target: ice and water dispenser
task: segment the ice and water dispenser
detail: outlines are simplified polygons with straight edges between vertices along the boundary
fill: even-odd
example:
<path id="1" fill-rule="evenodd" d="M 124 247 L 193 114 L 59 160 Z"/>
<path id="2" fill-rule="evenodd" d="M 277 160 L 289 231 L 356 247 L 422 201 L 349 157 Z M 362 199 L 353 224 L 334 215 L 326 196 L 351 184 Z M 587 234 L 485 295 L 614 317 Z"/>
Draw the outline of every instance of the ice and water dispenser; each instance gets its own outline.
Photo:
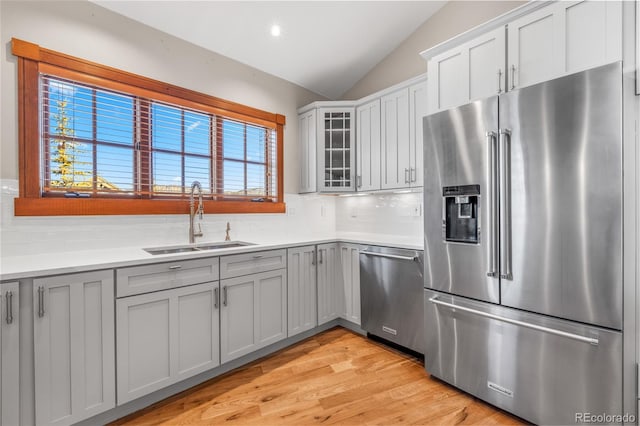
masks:
<path id="1" fill-rule="evenodd" d="M 479 211 L 480 189 L 480 185 L 465 185 L 461 186 L 453 186 L 443 187 L 443 237 L 446 242 L 477 244 L 479 243 L 480 223 L 478 215 Z"/>

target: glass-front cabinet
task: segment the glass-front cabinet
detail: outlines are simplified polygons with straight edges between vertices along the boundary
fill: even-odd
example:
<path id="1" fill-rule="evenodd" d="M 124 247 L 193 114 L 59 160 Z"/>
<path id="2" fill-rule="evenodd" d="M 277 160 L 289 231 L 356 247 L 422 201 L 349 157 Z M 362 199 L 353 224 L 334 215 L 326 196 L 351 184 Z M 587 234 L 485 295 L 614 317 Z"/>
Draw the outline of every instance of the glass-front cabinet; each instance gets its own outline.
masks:
<path id="1" fill-rule="evenodd" d="M 318 111 L 317 118 L 318 122 L 317 128 L 318 192 L 346 192 L 355 190 L 355 107 L 320 107 Z"/>

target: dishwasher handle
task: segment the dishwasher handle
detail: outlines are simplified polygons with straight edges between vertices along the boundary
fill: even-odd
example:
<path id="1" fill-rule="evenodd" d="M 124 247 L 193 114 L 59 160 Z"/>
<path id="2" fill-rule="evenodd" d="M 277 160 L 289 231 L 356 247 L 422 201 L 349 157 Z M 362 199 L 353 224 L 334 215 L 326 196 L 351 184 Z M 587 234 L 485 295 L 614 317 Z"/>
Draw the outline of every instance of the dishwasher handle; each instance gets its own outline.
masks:
<path id="1" fill-rule="evenodd" d="M 418 260 L 418 256 L 414 255 L 413 257 L 409 256 L 405 256 L 389 254 L 373 252 L 369 251 L 360 251 L 360 254 L 373 256 L 387 258 L 402 260 L 414 261 Z"/>

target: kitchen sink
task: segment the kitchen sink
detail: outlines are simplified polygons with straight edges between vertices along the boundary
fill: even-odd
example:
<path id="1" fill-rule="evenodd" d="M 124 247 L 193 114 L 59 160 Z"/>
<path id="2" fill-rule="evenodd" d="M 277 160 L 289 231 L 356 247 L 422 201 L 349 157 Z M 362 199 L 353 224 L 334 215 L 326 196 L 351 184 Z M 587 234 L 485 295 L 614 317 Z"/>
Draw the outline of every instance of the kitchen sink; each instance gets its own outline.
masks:
<path id="1" fill-rule="evenodd" d="M 216 250 L 240 247 L 244 246 L 255 245 L 251 243 L 239 241 L 225 241 L 221 242 L 204 243 L 197 245 L 179 246 L 148 248 L 142 249 L 152 255 L 172 254 L 188 252 L 192 252 Z"/>

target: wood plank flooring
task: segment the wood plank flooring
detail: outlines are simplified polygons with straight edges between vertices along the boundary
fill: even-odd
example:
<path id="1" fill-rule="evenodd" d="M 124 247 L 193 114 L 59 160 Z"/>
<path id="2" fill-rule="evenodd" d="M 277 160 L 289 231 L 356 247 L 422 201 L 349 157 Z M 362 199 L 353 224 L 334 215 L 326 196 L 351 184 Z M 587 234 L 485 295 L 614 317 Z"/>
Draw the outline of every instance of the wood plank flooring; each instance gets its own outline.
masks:
<path id="1" fill-rule="evenodd" d="M 198 386 L 117 421 L 114 425 L 236 424 L 283 425 L 339 424 L 352 425 L 431 424 L 444 425 L 471 424 L 494 425 L 507 425 L 522 424 L 521 420 L 497 409 L 429 376 L 419 360 L 340 327 L 336 327 L 248 365 L 206 382 Z"/>

